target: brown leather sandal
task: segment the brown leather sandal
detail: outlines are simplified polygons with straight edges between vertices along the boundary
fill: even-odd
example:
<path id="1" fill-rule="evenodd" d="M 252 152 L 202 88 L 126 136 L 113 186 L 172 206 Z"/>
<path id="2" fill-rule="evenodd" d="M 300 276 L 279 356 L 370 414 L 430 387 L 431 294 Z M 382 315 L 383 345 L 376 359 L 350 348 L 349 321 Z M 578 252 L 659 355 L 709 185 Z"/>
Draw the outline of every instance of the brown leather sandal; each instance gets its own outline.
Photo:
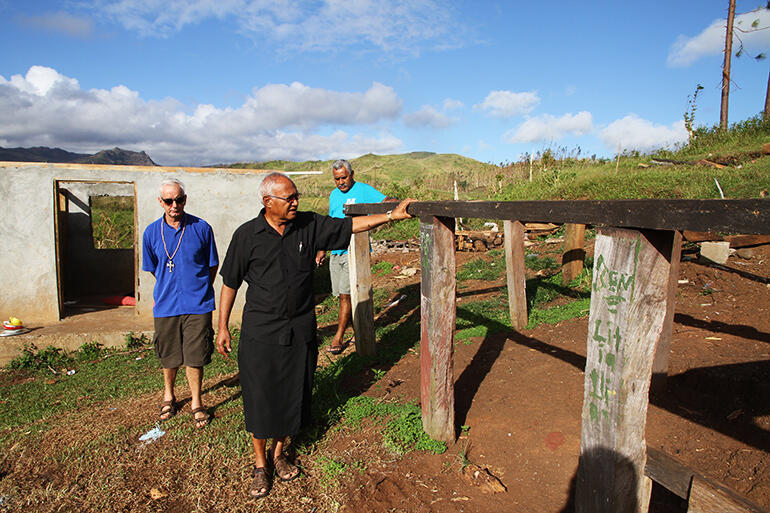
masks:
<path id="1" fill-rule="evenodd" d="M 168 401 L 162 401 L 159 406 L 158 420 L 162 422 L 169 420 L 174 417 L 177 412 L 177 406 L 175 400 Z"/>
<path id="2" fill-rule="evenodd" d="M 262 498 L 268 495 L 270 491 L 270 484 L 265 467 L 253 467 L 252 474 L 253 478 L 250 484 L 249 493 L 250 496 L 257 499 Z"/>
<path id="3" fill-rule="evenodd" d="M 291 481 L 297 478 L 301 473 L 301 472 L 298 466 L 291 463 L 282 455 L 276 458 L 273 458 L 273 464 L 276 472 L 275 473 L 281 481 Z"/>
<path id="4" fill-rule="evenodd" d="M 192 410 L 193 423 L 197 429 L 201 429 L 206 427 L 210 423 L 211 419 L 211 415 L 208 411 L 205 406 L 201 406 Z M 195 417 L 196 413 L 201 413 L 201 412 L 205 414 L 205 417 Z"/>

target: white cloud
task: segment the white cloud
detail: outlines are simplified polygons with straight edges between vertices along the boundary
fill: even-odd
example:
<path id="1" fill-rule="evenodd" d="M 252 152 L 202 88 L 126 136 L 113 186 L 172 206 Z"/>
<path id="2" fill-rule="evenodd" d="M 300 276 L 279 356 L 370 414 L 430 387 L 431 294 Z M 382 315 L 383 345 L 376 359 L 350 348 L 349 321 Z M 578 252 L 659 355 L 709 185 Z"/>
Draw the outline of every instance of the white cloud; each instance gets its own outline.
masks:
<path id="1" fill-rule="evenodd" d="M 25 76 L 15 75 L 8 80 L 0 75 L 0 118 L 5 120 L 0 126 L 0 146 L 60 146 L 72 151 L 93 151 L 115 145 L 145 150 L 158 162 L 177 164 L 186 163 L 204 164 L 237 160 L 296 159 L 324 158 L 334 155 L 355 155 L 369 152 L 386 153 L 395 151 L 402 145 L 400 140 L 385 131 L 374 135 L 365 133 L 367 126 L 395 118 L 400 114 L 402 102 L 391 87 L 376 82 L 365 92 L 351 93 L 312 88 L 296 82 L 289 85 L 273 84 L 255 89 L 240 107 L 223 109 L 210 105 L 200 104 L 189 114 L 178 100 L 147 101 L 123 85 L 102 89 L 83 90 L 76 79 L 67 77 L 50 68 L 33 65 Z M 334 127 L 341 125 L 352 127 L 353 135 Z"/>
<path id="2" fill-rule="evenodd" d="M 295 50 L 331 51 L 338 48 L 358 45 L 399 53 L 418 54 L 421 49 L 453 47 L 463 44 L 462 26 L 454 21 L 450 10 L 441 3 L 434 0 L 299 0 L 178 0 L 171 2 L 163 0 L 93 0 L 90 9 L 130 30 L 149 37 L 167 37 L 189 25 L 193 25 L 208 19 L 217 19 L 234 24 L 244 35 L 279 44 L 281 51 Z"/>
<path id="3" fill-rule="evenodd" d="M 672 46 L 666 63 L 671 67 L 688 66 L 703 57 L 713 55 L 721 55 L 724 51 L 726 24 L 726 19 L 717 19 L 699 34 L 692 37 L 680 35 Z M 734 33 L 740 36 L 746 50 L 753 53 L 763 51 L 770 47 L 770 29 L 752 31 L 752 24 L 759 19 L 759 27 L 770 27 L 770 9 L 760 9 L 736 16 L 734 22 Z M 738 39 L 734 36 L 733 43 L 733 50 L 737 52 Z"/>
<path id="4" fill-rule="evenodd" d="M 491 116 L 508 118 L 529 113 L 540 103 L 540 99 L 535 91 L 524 92 L 518 93 L 505 90 L 491 91 L 482 103 L 474 106 L 474 109 L 486 111 Z"/>
<path id="5" fill-rule="evenodd" d="M 504 134 L 503 138 L 509 142 L 517 143 L 526 142 L 539 142 L 560 140 L 565 134 L 583 135 L 593 131 L 591 112 L 582 111 L 574 115 L 569 113 L 558 118 L 548 114 L 528 119 L 515 130 L 510 130 Z"/>
<path id="6" fill-rule="evenodd" d="M 51 12 L 33 16 L 29 16 L 23 15 L 18 17 L 18 21 L 23 25 L 45 31 L 60 33 L 65 35 L 84 38 L 90 36 L 93 31 L 93 23 L 89 18 L 84 18 L 61 12 Z"/>
<path id="7" fill-rule="evenodd" d="M 423 105 L 418 111 L 404 115 L 403 121 L 406 126 L 413 128 L 429 127 L 435 129 L 442 129 L 447 127 L 457 121 L 457 119 L 440 112 L 430 105 Z"/>
<path id="8" fill-rule="evenodd" d="M 448 98 L 446 99 L 445 99 L 443 103 L 443 107 L 445 111 L 450 110 L 455 110 L 464 107 L 464 103 L 461 101 L 453 99 Z"/>
<path id="9" fill-rule="evenodd" d="M 599 136 L 607 148 L 616 151 L 619 145 L 622 149 L 635 150 L 644 152 L 688 141 L 688 135 L 682 120 L 673 123 L 669 126 L 654 124 L 650 121 L 640 118 L 634 114 L 629 114 L 623 118 L 615 121 L 600 131 Z"/>

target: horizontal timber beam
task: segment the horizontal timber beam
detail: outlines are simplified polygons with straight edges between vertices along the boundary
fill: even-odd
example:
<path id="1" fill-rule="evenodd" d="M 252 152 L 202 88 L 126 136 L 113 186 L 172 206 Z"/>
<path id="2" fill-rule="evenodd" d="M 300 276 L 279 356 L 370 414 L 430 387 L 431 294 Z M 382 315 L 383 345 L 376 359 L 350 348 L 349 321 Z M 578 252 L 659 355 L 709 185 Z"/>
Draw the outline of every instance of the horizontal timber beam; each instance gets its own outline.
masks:
<path id="1" fill-rule="evenodd" d="M 642 229 L 670 230 L 711 231 L 726 233 L 770 234 L 770 199 L 736 199 L 728 200 L 706 199 L 637 199 L 629 200 L 523 201 L 437 201 L 415 202 L 408 207 L 408 212 L 416 217 L 438 216 L 516 220 L 526 223 L 531 222 L 572 223 Z M 385 212 L 393 208 L 392 203 L 352 204 L 346 206 L 345 213 L 349 215 L 359 215 Z"/>

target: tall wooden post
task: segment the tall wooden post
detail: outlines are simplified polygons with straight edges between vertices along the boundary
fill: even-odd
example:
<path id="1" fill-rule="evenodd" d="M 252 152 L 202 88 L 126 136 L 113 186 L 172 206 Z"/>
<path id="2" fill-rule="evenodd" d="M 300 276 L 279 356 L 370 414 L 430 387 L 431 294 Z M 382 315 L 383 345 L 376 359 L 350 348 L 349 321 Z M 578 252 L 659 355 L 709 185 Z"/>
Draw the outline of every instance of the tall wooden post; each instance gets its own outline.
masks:
<path id="1" fill-rule="evenodd" d="M 449 217 L 420 217 L 421 279 L 421 401 L 423 428 L 428 435 L 437 440 L 451 442 L 455 440 L 454 407 L 453 346 L 456 315 L 456 283 L 454 229 L 454 219 Z"/>
<path id="2" fill-rule="evenodd" d="M 733 32 L 733 27 L 735 11 L 735 0 L 729 0 L 727 23 L 725 41 L 725 47 L 723 65 L 720 117 L 720 129 L 726 131 L 728 127 L 728 109 L 730 85 L 731 63 Z"/>
<path id="3" fill-rule="evenodd" d="M 645 432 L 649 385 L 655 346 L 662 331 L 666 313 L 668 284 L 670 274 L 671 232 L 642 231 L 614 228 L 601 228 L 597 234 L 588 332 L 581 439 L 581 452 L 575 499 L 576 512 L 644 512 L 648 510 L 651 487 L 651 480 L 645 476 L 646 451 Z"/>
<path id="4" fill-rule="evenodd" d="M 562 261 L 562 284 L 567 285 L 579 275 L 583 268 L 585 256 L 584 244 L 586 226 L 583 224 L 577 224 L 569 223 L 565 225 L 564 250 Z"/>
<path id="5" fill-rule="evenodd" d="M 651 382 L 651 391 L 658 392 L 665 390 L 668 376 L 669 359 L 673 328 L 673 324 L 675 312 L 676 294 L 678 283 L 681 255 L 682 231 L 674 231 L 671 238 L 672 242 L 670 262 L 670 270 L 668 281 L 666 313 L 662 330 L 656 348 L 653 364 Z"/>
<path id="6" fill-rule="evenodd" d="M 353 324 L 355 337 L 356 352 L 363 357 L 373 357 L 376 353 L 374 322 L 374 313 L 370 259 L 369 232 L 352 234 L 349 252 L 349 270 L 351 286 L 351 300 Z"/>
<path id="7" fill-rule="evenodd" d="M 528 323 L 528 316 L 526 298 L 525 253 L 524 241 L 525 237 L 523 224 L 519 221 L 504 220 L 504 241 L 509 310 L 512 327 L 517 330 L 524 329 Z"/>

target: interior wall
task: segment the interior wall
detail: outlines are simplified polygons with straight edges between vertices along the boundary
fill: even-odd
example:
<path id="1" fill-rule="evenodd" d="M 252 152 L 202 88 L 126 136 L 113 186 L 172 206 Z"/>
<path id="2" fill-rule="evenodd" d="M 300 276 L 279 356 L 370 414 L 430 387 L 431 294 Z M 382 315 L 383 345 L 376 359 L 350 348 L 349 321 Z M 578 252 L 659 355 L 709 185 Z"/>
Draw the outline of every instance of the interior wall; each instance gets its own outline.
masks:
<path id="1" fill-rule="evenodd" d="M 59 191 L 67 196 L 67 209 L 64 220 L 67 224 L 65 249 L 62 258 L 62 288 L 63 300 L 68 301 L 78 300 L 90 296 L 119 295 L 133 295 L 135 286 L 134 249 L 97 249 L 94 245 L 90 200 L 90 196 L 134 196 L 134 183 L 99 183 L 67 182 L 60 184 Z"/>

